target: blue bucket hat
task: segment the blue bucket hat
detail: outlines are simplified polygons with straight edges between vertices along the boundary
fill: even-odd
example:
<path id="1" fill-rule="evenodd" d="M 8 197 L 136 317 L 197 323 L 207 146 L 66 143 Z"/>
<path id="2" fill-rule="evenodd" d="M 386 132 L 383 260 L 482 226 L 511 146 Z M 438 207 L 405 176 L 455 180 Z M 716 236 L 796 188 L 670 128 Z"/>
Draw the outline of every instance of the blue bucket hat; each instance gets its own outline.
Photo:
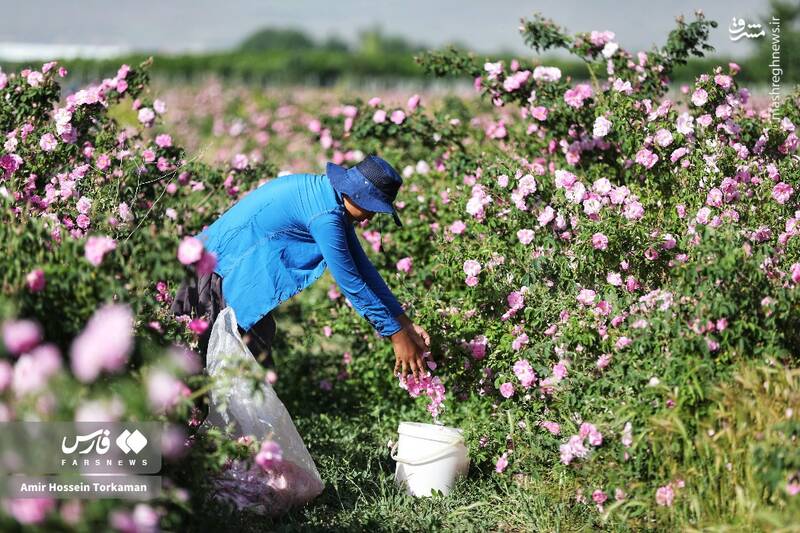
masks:
<path id="1" fill-rule="evenodd" d="M 397 226 L 403 226 L 393 203 L 399 189 L 403 182 L 402 178 L 392 166 L 385 160 L 374 155 L 369 155 L 354 167 L 346 168 L 328 161 L 326 168 L 326 173 L 334 189 L 341 194 L 345 194 L 357 205 L 363 209 L 375 212 L 391 213 Z"/>

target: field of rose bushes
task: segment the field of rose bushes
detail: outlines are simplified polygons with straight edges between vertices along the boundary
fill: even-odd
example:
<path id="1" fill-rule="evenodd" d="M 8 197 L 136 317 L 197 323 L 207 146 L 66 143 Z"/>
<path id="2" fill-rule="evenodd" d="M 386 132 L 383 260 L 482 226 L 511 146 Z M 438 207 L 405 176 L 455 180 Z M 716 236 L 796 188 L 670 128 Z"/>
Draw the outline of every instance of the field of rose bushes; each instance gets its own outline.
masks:
<path id="1" fill-rule="evenodd" d="M 55 62 L 0 74 L 0 238 L 3 243 L 0 302 L 0 420 L 164 420 L 164 497 L 154 501 L 18 499 L 1 502 L 0 529 L 5 530 L 413 530 L 792 530 L 800 520 L 800 226 L 798 136 L 800 91 L 790 90 L 774 110 L 737 83 L 738 64 L 724 64 L 686 86 L 670 86 L 670 73 L 692 55 L 703 55 L 711 22 L 698 15 L 691 21 L 680 19 L 663 47 L 633 54 L 619 48 L 612 31 L 571 34 L 538 15 L 522 21 L 521 36 L 537 53 L 563 47 L 585 63 L 591 81 L 578 83 L 532 58 L 494 62 L 446 49 L 417 58 L 430 75 L 468 74 L 474 78 L 474 94 L 388 91 L 381 95 L 305 89 L 259 91 L 212 82 L 195 87 L 150 87 L 147 65 L 122 65 L 116 75 L 70 95 L 60 94 L 66 70 Z M 262 443 L 230 440 L 218 431 L 198 432 L 197 400 L 209 388 L 196 349 L 198 334 L 211 325 L 198 317 L 171 317 L 168 306 L 189 264 L 211 268 L 215 259 L 189 239 L 250 190 L 283 173 L 323 172 L 326 160 L 351 165 L 373 152 L 394 163 L 406 180 L 398 199 L 403 228 L 380 215 L 360 229 L 365 248 L 412 318 L 431 334 L 435 366 L 421 384 L 392 377 L 393 351 L 350 306 L 329 276 L 278 309 L 274 367 L 251 377 L 270 380 L 291 413 L 327 485 L 320 498 L 283 516 L 263 519 L 209 498 L 209 477 L 234 457 L 258 461 Z M 394 486 L 389 448 L 400 420 L 432 420 L 464 428 L 472 460 L 471 472 L 447 498 L 414 501 Z"/>

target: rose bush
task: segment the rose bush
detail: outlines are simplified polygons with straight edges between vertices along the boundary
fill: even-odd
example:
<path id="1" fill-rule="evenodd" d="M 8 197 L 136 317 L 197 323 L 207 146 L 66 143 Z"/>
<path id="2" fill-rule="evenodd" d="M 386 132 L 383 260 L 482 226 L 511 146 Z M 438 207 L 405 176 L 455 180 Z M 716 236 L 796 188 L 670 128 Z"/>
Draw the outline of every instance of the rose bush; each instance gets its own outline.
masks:
<path id="1" fill-rule="evenodd" d="M 346 104 L 346 118 L 337 112 L 323 118 L 320 141 L 329 153 L 382 150 L 400 163 L 409 182 L 401 213 L 406 226 L 381 235 L 387 268 L 398 258 L 411 257 L 415 269 L 397 274 L 397 288 L 435 338 L 433 351 L 443 363 L 436 369 L 456 398 L 478 402 L 468 414 L 451 416 L 469 432 L 474 457 L 497 461 L 497 472 L 574 481 L 577 501 L 633 519 L 649 516 L 667 524 L 677 515 L 658 512 L 660 506 L 679 506 L 695 520 L 709 519 L 680 494 L 685 483 L 699 494 L 713 490 L 695 470 L 693 451 L 671 445 L 673 434 L 663 435 L 664 420 L 673 420 L 690 439 L 708 408 L 710 392 L 748 361 L 797 367 L 800 284 L 797 135 L 798 91 L 781 102 L 772 121 L 769 109 L 754 109 L 749 91 L 736 85 L 737 64 L 719 68 L 681 89 L 676 100 L 665 97 L 670 69 L 703 50 L 710 23 L 700 16 L 689 24 L 681 20 L 665 47 L 632 55 L 616 45 L 612 31 L 569 36 L 541 17 L 522 24 L 522 34 L 537 50 L 559 45 L 586 61 L 592 82 L 574 84 L 554 68 L 519 61 L 478 64 L 469 56 L 431 54 L 421 59 L 433 73 L 466 72 L 476 73 L 475 88 L 497 108 L 492 114 L 471 118 L 446 109 L 431 116 L 419 105 L 399 124 L 376 119 L 376 111 L 397 112 L 377 99 Z M 781 488 L 771 485 L 769 502 L 791 500 L 798 472 L 786 465 Z M 359 331 L 360 323 L 337 315 L 334 331 Z M 477 424 L 473 412 L 486 413 Z"/>
<path id="2" fill-rule="evenodd" d="M 136 69 L 123 65 L 115 76 L 61 99 L 58 79 L 67 73 L 53 61 L 36 70 L 28 69 L 0 77 L 0 128 L 2 132 L 0 194 L 4 256 L 0 302 L 3 345 L 0 350 L 0 420 L 163 420 L 162 444 L 165 458 L 164 497 L 152 504 L 121 506 L 98 500 L 4 499 L 1 527 L 9 530 L 13 521 L 28 525 L 69 526 L 105 521 L 108 527 L 125 531 L 143 531 L 154 526 L 177 527 L 187 520 L 188 485 L 204 486 L 205 469 L 214 470 L 233 457 L 256 455 L 214 431 L 195 448 L 196 408 L 193 401 L 207 384 L 201 375 L 202 362 L 190 348 L 197 344 L 191 321 L 176 321 L 168 311 L 172 293 L 186 271 L 178 258 L 180 237 L 200 230 L 210 209 L 218 210 L 263 174 L 275 171 L 268 163 L 244 164 L 229 168 L 215 168 L 187 159 L 168 134 L 150 132 L 165 110 L 164 102 L 147 97 L 147 62 Z M 126 108 L 134 111 L 139 124 L 124 127 L 111 113 Z M 187 462 L 197 464 L 196 478 L 179 473 Z"/>

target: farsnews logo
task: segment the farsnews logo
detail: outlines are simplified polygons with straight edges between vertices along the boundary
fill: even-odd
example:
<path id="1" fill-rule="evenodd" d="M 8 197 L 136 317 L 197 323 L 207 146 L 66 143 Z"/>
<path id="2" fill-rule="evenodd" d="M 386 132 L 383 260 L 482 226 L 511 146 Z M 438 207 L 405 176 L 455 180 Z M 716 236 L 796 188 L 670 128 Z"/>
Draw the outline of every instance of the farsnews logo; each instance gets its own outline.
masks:
<path id="1" fill-rule="evenodd" d="M 148 441 L 144 435 L 137 429 L 132 433 L 126 429 L 117 437 L 116 442 L 117 446 L 126 454 L 132 451 L 137 454 L 146 446 Z"/>
<path id="2" fill-rule="evenodd" d="M 160 472 L 162 461 L 161 451 L 164 423 L 159 421 L 102 421 L 60 421 L 0 422 L 0 472 L 7 466 L 14 469 L 14 473 L 43 474 L 77 473 L 84 474 L 154 474 Z M 13 462 L 5 457 L 12 453 Z M 0 496 L 3 492 L 3 487 L 0 483 Z"/>
<path id="3" fill-rule="evenodd" d="M 83 435 L 76 435 L 69 445 L 67 436 L 62 437 L 61 451 L 66 454 L 72 454 L 76 452 L 79 454 L 97 453 L 99 455 L 103 455 L 107 453 L 111 447 L 110 430 L 102 428 L 90 433 Z M 126 455 L 132 452 L 137 455 L 148 443 L 147 438 L 137 429 L 132 432 L 125 428 L 115 440 L 115 443 Z"/>

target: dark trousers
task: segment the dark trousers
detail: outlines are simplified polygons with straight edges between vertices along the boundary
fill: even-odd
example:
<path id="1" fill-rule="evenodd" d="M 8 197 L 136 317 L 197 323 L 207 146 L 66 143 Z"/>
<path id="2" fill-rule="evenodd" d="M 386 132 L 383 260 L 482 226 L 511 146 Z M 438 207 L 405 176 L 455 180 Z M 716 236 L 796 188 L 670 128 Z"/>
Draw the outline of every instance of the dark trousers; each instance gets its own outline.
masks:
<path id="1" fill-rule="evenodd" d="M 188 315 L 194 318 L 203 317 L 208 321 L 208 327 L 204 333 L 199 336 L 199 351 L 205 366 L 208 346 L 212 328 L 217 316 L 226 305 L 222 292 L 222 278 L 215 273 L 199 276 L 191 266 L 191 273 L 183 282 L 178 290 L 171 306 L 171 310 L 175 316 Z M 239 326 L 239 333 L 253 355 L 260 364 L 266 368 L 272 364 L 272 344 L 276 330 L 276 325 L 271 312 L 266 315 L 249 330 L 245 331 Z M 209 405 L 206 400 L 210 394 L 195 399 L 195 406 L 202 415 L 202 421 L 209 415 Z"/>
<path id="2" fill-rule="evenodd" d="M 216 273 L 198 276 L 195 270 L 190 267 L 191 273 L 183 282 L 178 290 L 171 306 L 174 315 L 188 315 L 194 318 L 203 317 L 208 321 L 208 327 L 204 333 L 199 336 L 199 352 L 205 363 L 211 331 L 217 316 L 226 305 L 222 291 L 222 278 Z M 247 332 L 239 326 L 239 333 L 255 358 L 264 368 L 272 364 L 272 345 L 276 331 L 276 323 L 270 311 L 252 327 Z"/>

